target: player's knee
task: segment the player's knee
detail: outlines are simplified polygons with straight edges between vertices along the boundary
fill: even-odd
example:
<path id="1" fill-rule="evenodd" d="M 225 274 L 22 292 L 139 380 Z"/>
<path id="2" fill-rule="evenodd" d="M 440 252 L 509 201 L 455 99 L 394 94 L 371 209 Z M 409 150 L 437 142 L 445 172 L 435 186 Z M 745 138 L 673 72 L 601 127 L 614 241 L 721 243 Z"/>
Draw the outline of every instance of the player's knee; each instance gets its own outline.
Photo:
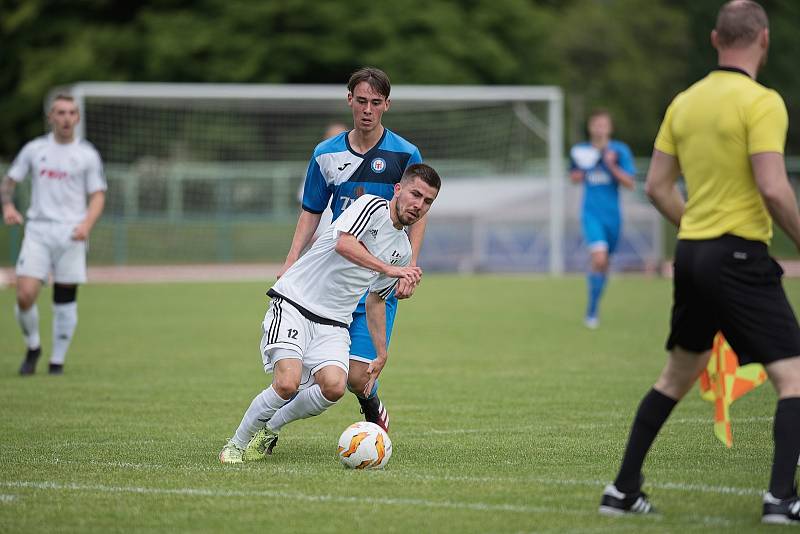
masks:
<path id="1" fill-rule="evenodd" d="M 364 375 L 359 375 L 351 373 L 347 379 L 347 388 L 354 393 L 358 394 L 362 392 L 368 381 L 368 376 Z"/>
<path id="2" fill-rule="evenodd" d="M 343 397 L 347 388 L 347 380 L 343 377 L 340 379 L 333 379 L 333 378 L 325 380 L 319 384 L 322 393 L 325 398 L 332 402 L 337 401 Z"/>
<path id="3" fill-rule="evenodd" d="M 608 256 L 604 254 L 593 254 L 591 263 L 592 265 L 592 270 L 596 272 L 603 272 L 607 270 L 608 266 Z"/>
<path id="4" fill-rule="evenodd" d="M 766 366 L 767 372 L 778 394 L 779 398 L 796 397 L 800 396 L 800 355 L 795 357 L 779 360 Z"/>
<path id="5" fill-rule="evenodd" d="M 280 376 L 276 375 L 273 380 L 272 387 L 279 396 L 284 399 L 289 399 L 297 393 L 300 381 L 299 377 L 289 376 Z"/>
<path id="6" fill-rule="evenodd" d="M 76 301 L 77 295 L 77 285 L 54 284 L 53 295 L 53 302 L 57 304 L 67 304 Z"/>
<path id="7" fill-rule="evenodd" d="M 36 298 L 36 292 L 28 290 L 22 289 L 17 290 L 17 304 L 21 311 L 26 311 L 32 307 L 35 302 Z"/>

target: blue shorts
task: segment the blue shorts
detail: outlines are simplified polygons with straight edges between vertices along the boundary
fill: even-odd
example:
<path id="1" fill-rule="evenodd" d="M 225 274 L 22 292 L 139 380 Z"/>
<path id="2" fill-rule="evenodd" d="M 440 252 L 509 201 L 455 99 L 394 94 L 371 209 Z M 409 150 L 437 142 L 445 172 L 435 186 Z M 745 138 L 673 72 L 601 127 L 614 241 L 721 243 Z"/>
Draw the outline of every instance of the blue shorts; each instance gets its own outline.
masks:
<path id="1" fill-rule="evenodd" d="M 606 250 L 611 255 L 616 249 L 620 232 L 621 224 L 619 219 L 614 220 L 604 219 L 591 214 L 583 214 L 581 221 L 582 231 L 587 245 L 591 251 L 596 250 Z"/>
<path id="2" fill-rule="evenodd" d="M 362 301 L 358 306 L 353 315 L 353 319 L 349 328 L 349 332 L 351 340 L 350 353 L 350 359 L 368 363 L 374 360 L 377 356 L 368 329 L 365 308 Z M 397 299 L 392 295 L 386 302 L 386 344 L 388 349 L 397 309 Z"/>

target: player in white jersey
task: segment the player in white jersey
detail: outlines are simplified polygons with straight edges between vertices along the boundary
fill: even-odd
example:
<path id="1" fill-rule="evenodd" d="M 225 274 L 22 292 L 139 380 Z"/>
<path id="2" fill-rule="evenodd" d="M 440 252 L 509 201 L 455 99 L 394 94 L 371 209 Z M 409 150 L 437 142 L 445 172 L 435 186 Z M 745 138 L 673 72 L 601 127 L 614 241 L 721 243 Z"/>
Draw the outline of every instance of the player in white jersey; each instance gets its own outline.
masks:
<path id="1" fill-rule="evenodd" d="M 15 313 L 27 345 L 27 352 L 19 372 L 23 375 L 32 375 L 41 352 L 37 300 L 41 287 L 51 273 L 53 278 L 53 345 L 49 369 L 50 374 L 61 374 L 67 352 L 77 324 L 77 285 L 86 282 L 86 244 L 92 228 L 102 213 L 105 201 L 106 182 L 100 156 L 91 144 L 75 137 L 75 127 L 80 119 L 78 107 L 71 96 L 58 95 L 53 101 L 48 114 L 51 133 L 33 140 L 26 144 L 15 159 L 0 185 L 0 194 L 4 222 L 9 225 L 22 224 L 24 219 L 13 203 L 13 193 L 16 185 L 30 174 L 32 181 L 32 199 L 28 210 L 23 242 L 16 266 L 17 294 Z"/>
<path id="2" fill-rule="evenodd" d="M 369 379 L 363 391 L 370 392 L 387 359 L 385 299 L 392 294 L 400 280 L 417 285 L 423 271 L 411 264 L 412 248 L 404 227 L 412 225 L 424 217 L 438 194 L 441 185 L 439 175 L 426 164 L 416 164 L 407 168 L 400 182 L 394 186 L 394 195 L 391 201 L 369 194 L 362 195 L 337 218 L 302 257 L 290 267 L 269 291 L 272 301 L 262 324 L 263 332 L 260 348 L 265 371 L 274 373 L 272 384 L 253 399 L 234 435 L 219 454 L 221 463 L 239 463 L 245 460 L 258 460 L 271 453 L 282 427 L 291 421 L 318 415 L 336 403 L 346 391 L 349 365 L 350 339 L 348 328 L 354 311 L 364 293 L 368 292 L 366 303 L 368 328 L 378 355 L 368 368 Z"/>

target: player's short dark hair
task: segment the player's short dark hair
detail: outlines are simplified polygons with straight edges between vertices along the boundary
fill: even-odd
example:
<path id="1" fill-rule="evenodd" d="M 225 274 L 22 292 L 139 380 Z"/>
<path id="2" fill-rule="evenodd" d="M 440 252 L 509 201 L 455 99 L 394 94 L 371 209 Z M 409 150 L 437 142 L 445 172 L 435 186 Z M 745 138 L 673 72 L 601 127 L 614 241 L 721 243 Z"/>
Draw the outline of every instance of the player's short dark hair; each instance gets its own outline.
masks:
<path id="1" fill-rule="evenodd" d="M 751 0 L 731 0 L 722 6 L 718 13 L 715 29 L 717 34 L 717 44 L 723 48 L 733 48 L 747 46 L 754 42 L 762 30 L 769 27 L 767 14 L 761 5 Z"/>
<path id="2" fill-rule="evenodd" d="M 356 86 L 365 81 L 373 90 L 388 100 L 391 88 L 391 84 L 388 75 L 380 69 L 373 67 L 364 67 L 355 71 L 351 76 L 347 85 L 348 91 L 352 94 Z"/>
<path id="3" fill-rule="evenodd" d="M 441 188 L 441 180 L 437 172 L 430 166 L 423 163 L 411 164 L 406 168 L 401 178 L 401 182 L 407 182 L 416 177 L 420 178 L 424 182 L 428 185 L 438 190 Z"/>

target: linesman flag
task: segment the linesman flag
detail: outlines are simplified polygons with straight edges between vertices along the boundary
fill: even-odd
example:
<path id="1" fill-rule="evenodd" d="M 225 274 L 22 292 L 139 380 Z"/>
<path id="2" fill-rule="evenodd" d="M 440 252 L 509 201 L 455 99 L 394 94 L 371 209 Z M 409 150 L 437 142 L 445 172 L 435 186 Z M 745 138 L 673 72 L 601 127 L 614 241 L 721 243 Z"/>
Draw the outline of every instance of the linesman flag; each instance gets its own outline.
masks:
<path id="1" fill-rule="evenodd" d="M 728 448 L 732 448 L 732 435 L 729 408 L 734 401 L 761 384 L 767 380 L 767 373 L 761 364 L 755 363 L 739 366 L 737 356 L 720 331 L 714 338 L 712 353 L 706 369 L 700 374 L 700 391 L 702 398 L 715 404 L 714 421 L 714 433 Z"/>

